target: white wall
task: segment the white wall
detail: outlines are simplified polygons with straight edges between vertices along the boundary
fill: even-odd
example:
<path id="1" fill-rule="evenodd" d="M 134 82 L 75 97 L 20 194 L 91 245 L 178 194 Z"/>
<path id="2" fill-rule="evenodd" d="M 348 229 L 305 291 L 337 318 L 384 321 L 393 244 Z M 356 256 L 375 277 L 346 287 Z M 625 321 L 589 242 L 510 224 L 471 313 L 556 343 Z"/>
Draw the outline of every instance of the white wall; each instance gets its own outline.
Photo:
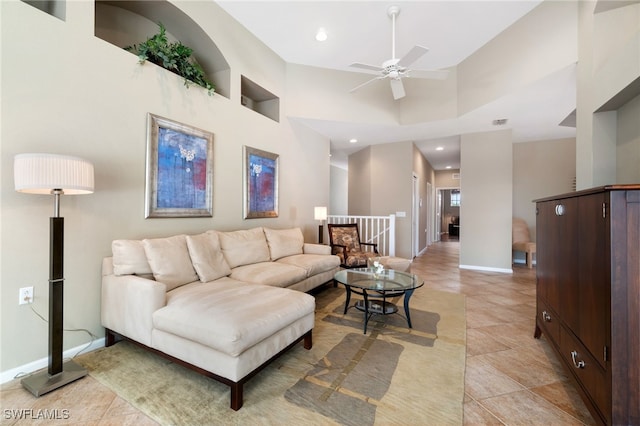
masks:
<path id="1" fill-rule="evenodd" d="M 234 21 L 213 2 L 180 2 L 175 4 L 200 24 L 220 49 L 231 67 L 231 97 L 211 96 L 198 87 L 184 88 L 182 79 L 152 64 L 138 65 L 136 56 L 94 36 L 94 2 L 66 1 L 66 20 L 59 20 L 21 1 L 0 1 L 2 72 L 1 184 L 2 192 L 0 243 L 1 304 L 0 371 L 6 371 L 47 356 L 47 326 L 26 307 L 17 305 L 19 287 L 35 286 L 34 308 L 46 316 L 48 295 L 48 217 L 52 214 L 53 198 L 15 193 L 13 186 L 13 155 L 28 152 L 50 152 L 81 156 L 95 163 L 96 189 L 93 195 L 63 197 L 61 213 L 65 218 L 65 327 L 85 328 L 102 337 L 103 330 L 100 324 L 100 274 L 102 257 L 110 255 L 112 239 L 164 236 L 179 233 L 197 233 L 210 229 L 226 230 L 258 226 L 281 227 L 302 226 L 306 241 L 315 241 L 317 224 L 313 219 L 313 207 L 329 203 L 329 140 L 290 120 L 285 63 Z M 147 117 L 149 112 L 214 132 L 214 218 L 144 219 L 144 199 Z M 243 144 L 280 154 L 280 218 L 242 220 L 242 148 Z M 281 97 L 280 124 L 240 105 L 240 79 L 242 74 Z M 65 333 L 65 349 L 85 344 L 89 338 L 83 333 Z"/>

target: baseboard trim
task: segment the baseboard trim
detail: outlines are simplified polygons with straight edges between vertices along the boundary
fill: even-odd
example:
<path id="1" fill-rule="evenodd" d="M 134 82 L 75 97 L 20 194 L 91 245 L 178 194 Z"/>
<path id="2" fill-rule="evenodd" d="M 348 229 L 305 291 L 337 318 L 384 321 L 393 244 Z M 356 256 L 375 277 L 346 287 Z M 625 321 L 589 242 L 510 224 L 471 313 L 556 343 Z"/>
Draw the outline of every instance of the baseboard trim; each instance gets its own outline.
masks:
<path id="1" fill-rule="evenodd" d="M 24 377 L 34 372 L 42 369 L 48 367 L 48 356 L 46 357 L 0 373 L 0 384 L 3 384 L 17 378 Z M 87 343 L 67 350 L 63 352 L 63 359 L 69 359 L 74 356 L 80 351 L 82 350 L 83 353 L 90 352 L 105 346 L 105 337 L 95 340 L 87 347 Z"/>
<path id="2" fill-rule="evenodd" d="M 459 268 L 462 269 L 473 270 L 478 271 L 495 272 L 513 274 L 513 269 L 509 268 L 510 269 L 499 268 L 489 267 L 470 265 L 459 265 Z"/>

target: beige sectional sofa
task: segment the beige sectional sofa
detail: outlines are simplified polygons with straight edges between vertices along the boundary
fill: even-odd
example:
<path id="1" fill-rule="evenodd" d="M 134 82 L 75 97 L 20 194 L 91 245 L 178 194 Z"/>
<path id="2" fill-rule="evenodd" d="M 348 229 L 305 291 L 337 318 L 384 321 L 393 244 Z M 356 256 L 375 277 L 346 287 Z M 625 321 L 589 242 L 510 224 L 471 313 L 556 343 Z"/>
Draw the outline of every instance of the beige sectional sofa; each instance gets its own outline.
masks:
<path id="1" fill-rule="evenodd" d="M 102 269 L 102 324 L 106 330 L 106 347 L 126 338 L 170 359 L 231 386 L 231 408 L 238 410 L 242 405 L 243 384 L 276 356 L 303 339 L 305 348 L 311 349 L 314 321 L 315 299 L 306 292 L 333 279 L 340 262 L 338 257 L 331 255 L 330 246 L 305 243 L 299 228 L 279 230 L 259 227 L 254 229 L 224 232 L 211 230 L 198 235 L 177 235 L 164 238 L 137 240 L 115 240 L 112 244 L 113 257 L 104 258 Z"/>

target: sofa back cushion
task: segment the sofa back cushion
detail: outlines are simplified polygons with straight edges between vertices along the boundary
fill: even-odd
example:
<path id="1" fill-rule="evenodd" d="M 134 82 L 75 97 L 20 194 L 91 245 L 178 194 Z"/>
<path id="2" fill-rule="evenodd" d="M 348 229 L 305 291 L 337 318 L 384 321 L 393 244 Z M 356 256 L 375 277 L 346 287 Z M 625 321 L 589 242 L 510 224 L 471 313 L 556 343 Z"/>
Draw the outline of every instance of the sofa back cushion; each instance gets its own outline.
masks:
<path id="1" fill-rule="evenodd" d="M 209 231 L 198 235 L 186 235 L 186 242 L 193 266 L 199 277 L 202 282 L 212 281 L 230 274 L 231 270 L 222 253 L 217 231 Z"/>
<path id="2" fill-rule="evenodd" d="M 133 275 L 150 276 L 152 273 L 151 268 L 147 260 L 146 254 L 141 240 L 114 240 L 112 243 L 113 265 L 115 275 Z"/>
<path id="3" fill-rule="evenodd" d="M 264 231 L 270 252 L 270 256 L 273 261 L 284 257 L 301 254 L 303 253 L 304 239 L 302 232 L 300 228 L 283 229 L 277 230 L 276 229 L 264 228 Z"/>
<path id="4" fill-rule="evenodd" d="M 270 261 L 270 254 L 262 226 L 253 229 L 224 232 L 218 233 L 223 254 L 229 266 L 232 268 L 239 266 L 261 262 Z"/>
<path id="5" fill-rule="evenodd" d="M 164 283 L 169 291 L 184 284 L 190 283 L 199 280 L 198 276 L 193 268 L 186 241 L 186 235 L 177 235 L 172 237 L 142 240 L 146 256 L 156 281 Z"/>

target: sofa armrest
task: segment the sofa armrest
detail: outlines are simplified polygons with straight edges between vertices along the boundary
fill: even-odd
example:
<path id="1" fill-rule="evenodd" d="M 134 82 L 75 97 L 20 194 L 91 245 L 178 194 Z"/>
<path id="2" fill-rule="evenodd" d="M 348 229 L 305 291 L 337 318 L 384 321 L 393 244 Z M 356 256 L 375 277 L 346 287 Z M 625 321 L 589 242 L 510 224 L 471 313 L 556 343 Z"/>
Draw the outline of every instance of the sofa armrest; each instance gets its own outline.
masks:
<path id="1" fill-rule="evenodd" d="M 303 248 L 303 253 L 306 254 L 314 254 L 331 255 L 331 247 L 327 245 L 318 244 L 312 243 L 304 243 Z"/>
<path id="2" fill-rule="evenodd" d="M 157 310 L 166 305 L 166 286 L 162 283 L 135 275 L 125 275 L 117 276 L 112 274 L 112 258 L 104 258 L 103 265 L 101 313 L 101 321 L 103 326 L 116 332 L 151 347 L 151 334 L 153 327 L 153 313 Z"/>

